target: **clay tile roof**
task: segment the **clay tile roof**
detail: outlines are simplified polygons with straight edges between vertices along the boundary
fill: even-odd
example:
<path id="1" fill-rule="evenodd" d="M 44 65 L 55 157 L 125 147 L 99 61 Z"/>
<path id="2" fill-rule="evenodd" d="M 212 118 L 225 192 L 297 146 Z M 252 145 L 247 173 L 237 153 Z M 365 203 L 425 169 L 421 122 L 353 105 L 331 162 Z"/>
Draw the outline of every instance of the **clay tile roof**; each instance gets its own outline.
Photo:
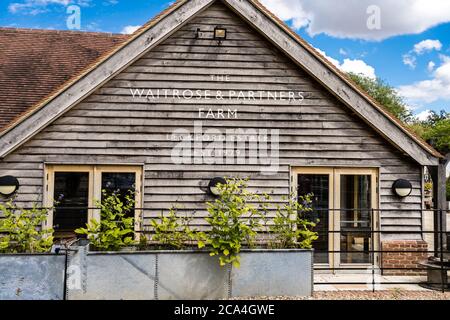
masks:
<path id="1" fill-rule="evenodd" d="M 126 40 L 129 36 L 104 33 L 25 29 L 0 28 L 0 126 L 0 130 L 24 113 L 31 107 L 59 88 L 67 81 L 101 56 Z"/>

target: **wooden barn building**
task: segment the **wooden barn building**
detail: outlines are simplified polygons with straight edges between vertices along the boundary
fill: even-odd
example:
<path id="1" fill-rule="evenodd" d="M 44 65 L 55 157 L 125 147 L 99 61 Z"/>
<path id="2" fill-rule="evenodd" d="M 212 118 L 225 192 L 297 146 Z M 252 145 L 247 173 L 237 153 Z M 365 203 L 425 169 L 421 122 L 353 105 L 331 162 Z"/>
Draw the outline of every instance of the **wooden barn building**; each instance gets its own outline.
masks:
<path id="1" fill-rule="evenodd" d="M 436 178 L 441 176 L 441 155 L 406 129 L 398 120 L 360 89 L 339 70 L 256 0 L 180 0 L 129 36 L 68 31 L 0 29 L 0 176 L 16 177 L 20 185 L 15 193 L 18 204 L 51 206 L 57 197 L 64 206 L 83 208 L 52 211 L 46 224 L 68 234 L 98 214 L 91 209 L 103 189 L 125 190 L 137 187 L 137 212 L 143 219 L 139 228 L 146 228 L 147 220 L 176 205 L 180 212 L 194 213 L 194 225 L 201 226 L 207 213 L 205 203 L 213 198 L 207 186 L 214 177 L 248 177 L 250 190 L 271 193 L 275 202 L 294 191 L 314 194 L 314 204 L 320 218 L 319 229 L 324 232 L 315 245 L 317 263 L 338 267 L 372 263 L 368 248 L 426 248 L 423 232 L 423 168 L 428 167 Z M 436 192 L 438 202 L 443 202 L 442 192 Z M 424 254 L 410 256 L 414 263 Z"/>

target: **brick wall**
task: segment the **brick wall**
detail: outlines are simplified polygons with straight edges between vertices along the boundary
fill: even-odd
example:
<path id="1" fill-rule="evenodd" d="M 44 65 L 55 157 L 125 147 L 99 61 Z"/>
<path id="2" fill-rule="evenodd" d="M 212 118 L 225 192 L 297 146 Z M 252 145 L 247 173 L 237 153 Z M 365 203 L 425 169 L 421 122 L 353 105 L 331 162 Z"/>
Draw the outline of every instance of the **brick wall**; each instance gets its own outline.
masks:
<path id="1" fill-rule="evenodd" d="M 415 270 L 409 268 L 418 268 L 421 261 L 427 260 L 428 253 L 419 251 L 427 251 L 428 246 L 426 242 L 422 240 L 394 240 L 392 241 L 382 241 L 382 247 L 381 264 L 383 268 L 403 268 L 403 270 L 383 270 L 383 275 L 423 275 L 427 272 L 423 270 Z M 406 251 L 404 252 L 384 252 L 386 251 Z M 418 251 L 420 252 L 413 252 Z"/>

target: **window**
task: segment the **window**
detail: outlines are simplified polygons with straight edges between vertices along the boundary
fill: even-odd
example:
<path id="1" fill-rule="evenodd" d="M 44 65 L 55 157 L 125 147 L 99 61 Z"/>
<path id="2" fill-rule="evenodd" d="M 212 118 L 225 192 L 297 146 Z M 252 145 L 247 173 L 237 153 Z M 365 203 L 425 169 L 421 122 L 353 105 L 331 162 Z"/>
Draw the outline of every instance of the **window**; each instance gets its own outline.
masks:
<path id="1" fill-rule="evenodd" d="M 124 199 L 126 193 L 133 189 L 136 193 L 136 207 L 142 207 L 142 166 L 107 166 L 85 165 L 76 166 L 74 165 L 46 165 L 46 184 L 44 200 L 46 206 L 55 208 L 48 218 L 47 225 L 55 228 L 55 235 L 60 238 L 71 237 L 75 235 L 74 230 L 80 227 L 84 227 L 89 220 L 94 218 L 100 220 L 100 215 L 99 210 L 95 209 L 95 201 L 102 199 L 102 189 L 109 193 L 116 192 Z M 137 219 L 139 214 L 138 210 L 129 211 L 129 216 L 133 216 Z"/>
<path id="2" fill-rule="evenodd" d="M 69 233 L 77 228 L 84 227 L 88 218 L 89 196 L 89 172 L 55 172 L 54 177 L 54 197 L 56 201 L 55 209 L 53 213 L 53 224 L 58 231 L 63 234 Z"/>

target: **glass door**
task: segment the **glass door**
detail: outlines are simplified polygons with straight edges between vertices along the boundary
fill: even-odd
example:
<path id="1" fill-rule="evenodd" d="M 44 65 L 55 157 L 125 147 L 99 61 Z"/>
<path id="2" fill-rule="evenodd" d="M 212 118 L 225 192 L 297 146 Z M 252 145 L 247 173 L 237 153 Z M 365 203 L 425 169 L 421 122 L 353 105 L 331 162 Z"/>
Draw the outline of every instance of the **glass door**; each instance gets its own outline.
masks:
<path id="1" fill-rule="evenodd" d="M 324 168 L 303 168 L 295 170 L 294 179 L 294 183 L 298 196 L 304 196 L 308 194 L 313 194 L 312 201 L 313 212 L 308 213 L 309 220 L 317 224 L 313 231 L 318 232 L 319 238 L 313 243 L 314 253 L 314 263 L 319 264 L 324 264 L 328 265 L 332 263 L 333 256 L 329 252 L 333 246 L 333 238 L 328 231 L 333 229 L 333 222 L 331 210 L 333 206 L 333 170 Z"/>
<path id="2" fill-rule="evenodd" d="M 317 168 L 294 168 L 292 171 L 293 191 L 296 191 L 298 196 L 303 196 L 307 194 L 313 194 L 312 201 L 313 210 L 309 215 L 310 219 L 317 224 L 314 231 L 318 232 L 319 238 L 313 243 L 315 264 L 323 264 L 337 269 L 340 265 L 352 265 L 371 264 L 373 255 L 369 252 L 372 248 L 377 249 L 378 237 L 376 233 L 372 234 L 372 230 L 377 229 L 378 188 L 377 181 L 378 169 L 363 169 L 357 168 L 353 169 Z"/>
<path id="3" fill-rule="evenodd" d="M 336 236 L 336 251 L 342 251 L 336 254 L 336 260 L 341 264 L 372 264 L 373 255 L 370 251 L 375 249 L 378 238 L 372 231 L 376 229 L 378 201 L 377 198 L 377 171 L 374 169 L 335 169 L 336 189 L 335 204 L 336 210 L 335 223 L 339 228 L 339 232 Z"/>

